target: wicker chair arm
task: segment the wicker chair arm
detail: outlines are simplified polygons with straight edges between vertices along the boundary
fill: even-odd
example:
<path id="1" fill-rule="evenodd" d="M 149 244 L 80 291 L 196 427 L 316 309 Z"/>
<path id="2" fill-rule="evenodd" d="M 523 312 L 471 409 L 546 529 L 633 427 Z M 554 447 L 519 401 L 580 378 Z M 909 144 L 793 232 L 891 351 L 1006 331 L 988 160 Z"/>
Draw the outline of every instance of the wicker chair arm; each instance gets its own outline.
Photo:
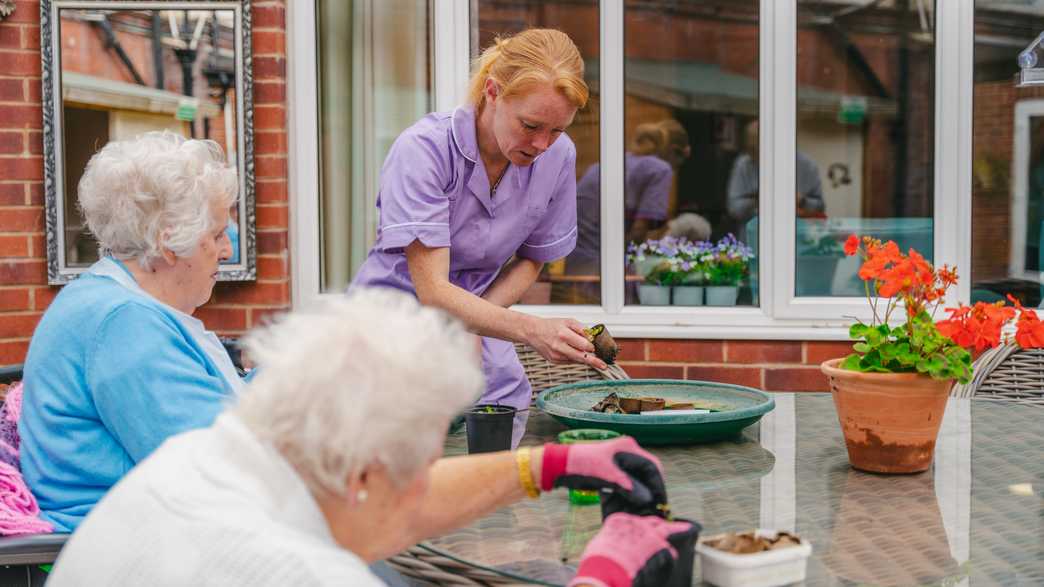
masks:
<path id="1" fill-rule="evenodd" d="M 550 388 L 560 385 L 583 381 L 612 380 L 624 380 L 630 378 L 624 369 L 617 364 L 610 365 L 604 370 L 597 370 L 589 366 L 575 363 L 553 363 L 545 359 L 531 347 L 516 343 L 516 352 L 530 382 L 534 396 Z"/>
<path id="2" fill-rule="evenodd" d="M 973 380 L 968 384 L 955 386 L 951 395 L 958 397 L 997 401 L 1003 401 L 1039 405 L 1044 405 L 1044 349 L 1023 349 L 1016 345 L 1004 344 L 985 352 L 975 361 Z"/>

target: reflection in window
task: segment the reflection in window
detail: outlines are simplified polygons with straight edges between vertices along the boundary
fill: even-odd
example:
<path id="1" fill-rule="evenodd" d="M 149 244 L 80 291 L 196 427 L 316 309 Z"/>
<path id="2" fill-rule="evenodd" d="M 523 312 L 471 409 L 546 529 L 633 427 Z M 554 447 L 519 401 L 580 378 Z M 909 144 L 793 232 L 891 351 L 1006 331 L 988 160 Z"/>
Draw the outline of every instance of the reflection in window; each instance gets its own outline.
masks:
<path id="1" fill-rule="evenodd" d="M 1044 268 L 1044 128 L 1044 87 L 1017 87 L 1019 69 L 1017 57 L 1044 29 L 1044 8 L 1038 3 L 992 0 L 976 0 L 975 5 L 975 22 L 972 181 L 972 290 L 971 301 L 997 301 L 1010 292 L 1028 306 L 1038 306 L 1042 298 L 1041 272 Z"/>
<path id="2" fill-rule="evenodd" d="M 364 259 L 373 242 L 377 223 L 375 206 L 380 168 L 391 145 L 400 133 L 432 109 L 430 26 L 430 3 L 426 0 L 318 0 L 316 5 L 319 66 L 321 166 L 322 259 L 321 286 L 322 291 L 342 291 Z"/>
<path id="3" fill-rule="evenodd" d="M 63 204 L 65 259 L 70 267 L 88 267 L 98 259 L 98 243 L 88 230 L 75 196 L 88 160 L 109 141 L 130 139 L 149 131 L 168 131 L 190 138 L 214 140 L 223 149 L 230 164 L 237 162 L 236 102 L 235 13 L 230 10 L 108 10 L 64 8 L 60 11 L 59 26 L 62 102 L 61 114 L 64 127 L 61 164 L 65 197 Z M 236 249 L 231 262 L 237 262 L 240 251 Z M 239 209 L 232 209 L 233 218 L 238 219 Z"/>
<path id="4" fill-rule="evenodd" d="M 757 187 L 758 37 L 759 19 L 758 0 L 691 0 L 687 1 L 631 0 L 625 6 L 625 162 L 624 237 L 637 250 L 627 262 L 626 303 L 649 305 L 727 305 L 756 303 L 754 263 L 743 261 L 744 267 L 729 266 L 708 248 L 714 243 L 740 254 L 746 247 L 729 238 L 731 234 L 745 240 L 744 229 L 757 210 Z M 743 186 L 742 202 L 733 203 L 732 192 Z"/>
<path id="5" fill-rule="evenodd" d="M 845 258 L 840 244 L 852 233 L 896 241 L 903 249 L 915 248 L 930 260 L 933 254 L 934 92 L 934 3 L 930 0 L 908 0 L 886 3 L 829 3 L 812 0 L 798 0 L 796 190 L 796 253 L 795 296 L 862 296 L 865 288 L 857 276 L 858 258 Z"/>
<path id="6" fill-rule="evenodd" d="M 577 210 L 579 231 L 577 250 L 594 251 L 595 259 L 586 258 L 580 268 L 579 261 L 571 265 L 565 260 L 548 263 L 535 284 L 521 297 L 520 304 L 600 304 L 600 271 L 597 257 L 599 245 L 598 235 L 583 231 L 584 226 L 597 228 L 600 221 L 599 184 L 598 173 L 581 179 L 581 174 L 599 162 L 600 139 L 598 66 L 599 38 L 599 5 L 597 0 L 577 0 L 566 3 L 553 0 L 532 0 L 525 2 L 498 0 L 472 0 L 472 57 L 477 56 L 482 49 L 492 44 L 496 36 L 513 34 L 528 28 L 554 28 L 568 34 L 578 48 L 585 63 L 585 80 L 589 87 L 590 95 L 587 107 L 577 112 L 573 123 L 566 132 L 575 145 L 577 153 L 578 204 Z"/>

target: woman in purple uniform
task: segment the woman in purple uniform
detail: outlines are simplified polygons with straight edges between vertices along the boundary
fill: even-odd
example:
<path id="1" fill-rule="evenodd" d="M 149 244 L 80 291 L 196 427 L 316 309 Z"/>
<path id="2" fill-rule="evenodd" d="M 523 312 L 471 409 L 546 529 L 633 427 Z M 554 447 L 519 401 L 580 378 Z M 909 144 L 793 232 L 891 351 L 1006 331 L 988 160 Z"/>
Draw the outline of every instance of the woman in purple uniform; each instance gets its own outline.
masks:
<path id="1" fill-rule="evenodd" d="M 579 51 L 567 35 L 557 30 L 529 29 L 509 38 L 500 38 L 480 55 L 470 85 L 468 103 L 453 112 L 429 114 L 402 133 L 394 143 L 383 166 L 377 205 L 380 212 L 378 238 L 352 285 L 387 286 L 415 293 L 422 303 L 443 308 L 481 336 L 486 388 L 480 402 L 526 408 L 532 391 L 512 345 L 516 342 L 528 344 L 550 361 L 583 363 L 604 369 L 577 320 L 540 318 L 508 309 L 535 281 L 544 263 L 565 257 L 573 250 L 577 239 L 575 147 L 564 131 L 589 98 Z M 521 412 L 515 423 L 513 447 L 520 441 L 528 412 Z"/>

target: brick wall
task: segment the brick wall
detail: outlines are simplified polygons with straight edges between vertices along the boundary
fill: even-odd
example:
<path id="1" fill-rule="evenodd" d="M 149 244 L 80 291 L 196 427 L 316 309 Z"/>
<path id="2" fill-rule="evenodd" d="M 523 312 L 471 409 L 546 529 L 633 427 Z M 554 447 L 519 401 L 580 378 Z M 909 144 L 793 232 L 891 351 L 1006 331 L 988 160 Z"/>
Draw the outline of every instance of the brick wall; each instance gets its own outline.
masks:
<path id="1" fill-rule="evenodd" d="M 748 386 L 769 391 L 829 391 L 826 378 L 819 370 L 819 364 L 825 360 L 842 357 L 852 352 L 850 343 L 828 341 L 670 340 L 620 339 L 621 350 L 618 361 L 631 377 L 707 380 Z"/>
<path id="2" fill-rule="evenodd" d="M 39 38 L 39 6 L 37 1 L 17 1 L 15 13 L 0 23 L 0 365 L 21 362 L 36 323 L 59 289 L 46 285 L 46 257 L 44 233 L 42 139 Z M 255 166 L 257 182 L 258 279 L 257 283 L 219 284 L 211 302 L 196 313 L 210 328 L 227 335 L 242 332 L 259 322 L 264 315 L 289 306 L 289 280 L 287 176 L 285 0 L 255 0 L 252 10 L 253 22 L 255 129 Z"/>
<path id="3" fill-rule="evenodd" d="M 253 283 L 228 283 L 219 285 L 210 303 L 196 312 L 211 329 L 228 334 L 240 333 L 260 323 L 265 315 L 288 308 L 290 304 L 289 243 L 287 108 L 286 101 L 286 2 L 282 0 L 255 0 L 252 4 L 253 75 L 256 199 L 257 261 L 257 281 Z"/>
<path id="4" fill-rule="evenodd" d="M 0 174 L 0 364 L 20 362 L 27 347 L 28 339 L 42 312 L 56 292 L 46 285 L 42 178 L 43 180 L 40 85 L 39 26 L 37 2 L 19 2 L 14 13 L 0 24 Z"/>

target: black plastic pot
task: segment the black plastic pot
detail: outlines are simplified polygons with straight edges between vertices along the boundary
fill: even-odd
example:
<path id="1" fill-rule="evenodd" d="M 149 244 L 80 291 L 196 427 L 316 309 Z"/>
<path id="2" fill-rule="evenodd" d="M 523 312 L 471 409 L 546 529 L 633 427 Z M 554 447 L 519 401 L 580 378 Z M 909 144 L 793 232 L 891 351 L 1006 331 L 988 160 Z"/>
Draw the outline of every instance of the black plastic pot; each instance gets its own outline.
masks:
<path id="1" fill-rule="evenodd" d="M 655 504 L 650 503 L 643 506 L 638 506 L 626 499 L 616 492 L 606 489 L 601 492 L 601 508 L 603 521 L 610 515 L 618 512 L 622 512 L 638 516 L 657 515 L 662 515 L 662 512 L 656 509 Z"/>
<path id="2" fill-rule="evenodd" d="M 678 556 L 669 580 L 664 587 L 688 587 L 692 586 L 695 548 L 699 533 L 702 527 L 694 521 L 675 517 L 675 521 L 687 522 L 692 524 L 690 532 L 675 535 L 668 538 L 669 543 L 676 549 Z"/>
<path id="3" fill-rule="evenodd" d="M 513 423 L 516 412 L 515 407 L 492 405 L 476 405 L 465 412 L 465 416 L 468 450 L 469 454 L 501 451 L 510 449 L 512 436 Z"/>

